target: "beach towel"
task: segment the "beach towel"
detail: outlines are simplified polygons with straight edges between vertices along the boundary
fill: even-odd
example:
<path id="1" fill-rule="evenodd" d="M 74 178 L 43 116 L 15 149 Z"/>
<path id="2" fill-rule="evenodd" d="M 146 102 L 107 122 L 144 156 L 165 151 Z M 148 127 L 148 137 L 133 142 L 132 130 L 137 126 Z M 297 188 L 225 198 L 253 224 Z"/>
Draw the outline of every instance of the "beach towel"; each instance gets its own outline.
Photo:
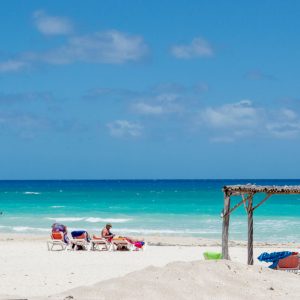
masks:
<path id="1" fill-rule="evenodd" d="M 83 230 L 79 230 L 77 231 L 72 231 L 71 234 L 73 238 L 83 238 L 80 236 L 83 236 L 86 232 L 86 239 L 89 243 L 90 239 L 89 236 L 87 232 L 88 231 Z"/>
<path id="2" fill-rule="evenodd" d="M 141 249 L 142 249 L 145 243 L 144 241 L 132 241 L 132 240 L 128 238 L 124 238 L 124 239 L 135 246 L 136 248 Z"/>
<path id="3" fill-rule="evenodd" d="M 280 252 L 275 252 L 269 253 L 265 252 L 261 254 L 258 258 L 259 261 L 272 262 L 272 263 L 269 267 L 269 268 L 274 269 L 277 267 L 279 260 L 287 257 L 294 254 L 294 252 L 287 251 L 284 251 Z"/>

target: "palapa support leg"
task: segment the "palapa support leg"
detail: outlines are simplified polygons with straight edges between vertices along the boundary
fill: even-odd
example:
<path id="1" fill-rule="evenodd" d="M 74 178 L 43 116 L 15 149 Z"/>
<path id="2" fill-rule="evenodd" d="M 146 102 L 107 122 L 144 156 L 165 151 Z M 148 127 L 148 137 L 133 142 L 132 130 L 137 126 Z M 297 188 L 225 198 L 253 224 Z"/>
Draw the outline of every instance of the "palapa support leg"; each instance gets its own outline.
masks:
<path id="1" fill-rule="evenodd" d="M 253 265 L 253 198 L 251 195 L 248 200 L 248 265 Z"/>
<path id="2" fill-rule="evenodd" d="M 229 215 L 230 207 L 230 197 L 229 195 L 225 193 L 224 202 L 223 218 L 222 233 L 222 255 L 223 259 L 229 259 L 229 251 L 228 247 L 229 233 L 229 227 L 230 213 Z"/>

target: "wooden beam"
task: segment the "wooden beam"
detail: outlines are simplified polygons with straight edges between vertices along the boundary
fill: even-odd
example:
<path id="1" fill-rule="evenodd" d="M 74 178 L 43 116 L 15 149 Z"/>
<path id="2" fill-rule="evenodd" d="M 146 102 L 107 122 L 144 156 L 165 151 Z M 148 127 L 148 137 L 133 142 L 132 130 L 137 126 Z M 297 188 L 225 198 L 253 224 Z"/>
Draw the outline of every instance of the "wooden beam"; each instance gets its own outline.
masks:
<path id="1" fill-rule="evenodd" d="M 260 202 L 255 206 L 253 207 L 253 211 L 261 205 L 270 198 L 272 194 L 267 194 L 267 196 Z"/>
<path id="2" fill-rule="evenodd" d="M 244 197 L 244 195 L 240 195 L 242 196 L 242 200 L 239 202 L 228 211 L 228 213 L 224 214 L 224 210 L 223 213 L 221 215 L 222 219 L 223 218 L 228 215 L 230 214 L 241 205 L 247 201 L 250 196 L 247 196 L 246 200 Z"/>
<path id="3" fill-rule="evenodd" d="M 248 265 L 253 265 L 253 207 L 252 209 L 253 203 L 253 198 L 251 195 L 248 200 Z"/>
<path id="4" fill-rule="evenodd" d="M 222 235 L 222 255 L 223 259 L 229 259 L 229 251 L 228 247 L 229 233 L 229 227 L 230 213 L 229 215 L 230 207 L 230 196 L 226 193 L 224 193 L 224 203 L 223 216 Z"/>

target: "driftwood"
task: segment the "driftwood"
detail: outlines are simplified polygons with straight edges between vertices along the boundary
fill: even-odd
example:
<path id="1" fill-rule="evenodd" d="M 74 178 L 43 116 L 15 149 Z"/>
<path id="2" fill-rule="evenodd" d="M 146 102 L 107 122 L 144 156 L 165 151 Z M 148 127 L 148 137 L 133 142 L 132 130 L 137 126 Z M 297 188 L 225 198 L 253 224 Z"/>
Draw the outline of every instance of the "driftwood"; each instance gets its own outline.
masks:
<path id="1" fill-rule="evenodd" d="M 277 194 L 300 194 L 300 186 L 258 186 L 250 184 L 245 185 L 232 185 L 223 187 L 224 197 L 224 208 L 222 214 L 223 221 L 222 234 L 222 254 L 224 259 L 229 259 L 229 251 L 228 247 L 229 239 L 229 226 L 230 214 L 241 205 L 244 204 L 248 218 L 248 264 L 251 265 L 253 264 L 253 214 L 254 210 L 260 206 L 269 199 L 272 195 Z M 266 195 L 264 199 L 260 201 L 257 205 L 253 206 L 253 198 L 256 193 L 265 193 Z M 243 199 L 230 209 L 230 196 L 241 196 Z"/>

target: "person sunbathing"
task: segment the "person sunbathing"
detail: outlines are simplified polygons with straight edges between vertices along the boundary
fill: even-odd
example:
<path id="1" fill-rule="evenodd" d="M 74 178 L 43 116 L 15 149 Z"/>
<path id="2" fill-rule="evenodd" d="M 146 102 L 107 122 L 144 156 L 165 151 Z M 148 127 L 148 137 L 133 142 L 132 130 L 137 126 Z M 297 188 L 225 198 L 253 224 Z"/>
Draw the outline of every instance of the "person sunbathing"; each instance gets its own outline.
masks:
<path id="1" fill-rule="evenodd" d="M 65 225 L 58 223 L 54 223 L 54 225 L 53 223 L 51 227 L 52 229 L 52 233 L 57 232 L 62 232 L 64 237 L 64 242 L 67 244 L 69 244 L 69 239 L 68 235 L 67 228 Z"/>
<path id="2" fill-rule="evenodd" d="M 144 241 L 139 240 L 129 237 L 117 236 L 110 231 L 110 230 L 112 227 L 113 226 L 109 223 L 102 229 L 101 236 L 101 237 L 106 239 L 113 243 L 117 248 L 117 250 L 124 251 L 128 251 L 128 243 L 135 245 L 138 248 L 142 248 L 144 244 Z"/>
<path id="3" fill-rule="evenodd" d="M 88 242 L 90 241 L 90 237 L 87 231 L 85 230 L 75 230 L 77 231 L 72 231 L 71 234 L 74 240 L 75 239 L 83 239 L 87 241 Z"/>
<path id="4" fill-rule="evenodd" d="M 101 237 L 107 239 L 112 239 L 115 235 L 109 230 L 113 227 L 112 226 L 109 222 L 108 225 L 107 223 L 103 229 L 102 229 L 101 233 Z"/>
<path id="5" fill-rule="evenodd" d="M 87 231 L 85 230 L 75 230 L 77 231 L 72 231 L 71 234 L 74 240 L 79 239 L 79 240 L 82 239 L 86 241 L 88 244 L 90 241 L 90 237 Z M 85 247 L 80 245 L 77 245 L 77 250 L 85 250 Z M 75 247 L 75 243 L 73 241 L 72 243 L 72 249 L 76 248 Z"/>

